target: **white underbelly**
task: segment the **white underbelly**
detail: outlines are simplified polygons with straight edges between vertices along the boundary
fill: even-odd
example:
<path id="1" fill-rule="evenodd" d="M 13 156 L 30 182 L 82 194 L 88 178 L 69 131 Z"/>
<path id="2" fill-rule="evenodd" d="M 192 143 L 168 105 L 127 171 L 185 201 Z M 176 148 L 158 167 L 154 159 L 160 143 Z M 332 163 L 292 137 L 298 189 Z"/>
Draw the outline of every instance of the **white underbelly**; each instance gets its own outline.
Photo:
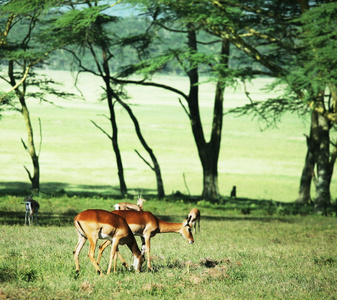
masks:
<path id="1" fill-rule="evenodd" d="M 98 238 L 101 239 L 106 239 L 112 241 L 113 240 L 111 236 L 104 233 L 100 232 Z"/>

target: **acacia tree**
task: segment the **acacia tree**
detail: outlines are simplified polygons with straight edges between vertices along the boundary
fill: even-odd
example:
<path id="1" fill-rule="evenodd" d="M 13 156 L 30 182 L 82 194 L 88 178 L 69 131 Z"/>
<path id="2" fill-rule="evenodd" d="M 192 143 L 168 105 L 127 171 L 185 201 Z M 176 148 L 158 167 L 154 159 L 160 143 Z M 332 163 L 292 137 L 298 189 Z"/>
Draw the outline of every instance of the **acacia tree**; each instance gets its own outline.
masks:
<path id="1" fill-rule="evenodd" d="M 268 75 L 279 79 L 278 83 L 287 84 L 286 94 L 280 98 L 261 103 L 251 103 L 248 108 L 259 114 L 272 111 L 277 114 L 290 109 L 298 110 L 304 106 L 312 108 L 312 119 L 311 132 L 308 138 L 308 151 L 302 176 L 299 199 L 306 204 L 310 199 L 310 186 L 314 172 L 314 166 L 317 165 L 316 191 L 315 203 L 318 209 L 324 211 L 326 206 L 330 203 L 330 185 L 335 155 L 329 162 L 329 131 L 331 127 L 330 122 L 336 122 L 335 93 L 336 88 L 334 66 L 336 46 L 335 40 L 336 34 L 335 26 L 336 20 L 336 4 L 329 1 L 310 1 L 306 0 L 265 2 L 265 1 L 221 1 L 210 1 L 224 15 L 228 15 L 228 7 L 234 7 L 242 11 L 241 18 L 235 21 L 235 26 L 214 24 L 208 28 L 220 36 L 227 37 L 230 41 L 234 45 L 255 64 L 262 66 Z M 207 17 L 200 20 L 206 27 L 210 23 Z M 333 101 L 327 101 L 324 93 L 327 88 L 329 92 L 329 98 Z M 250 69 L 256 74 L 256 69 Z M 247 111 L 245 108 L 238 111 Z"/>
<path id="2" fill-rule="evenodd" d="M 57 43 L 60 40 L 65 40 L 69 46 L 63 48 L 71 53 L 75 59 L 80 72 L 87 72 L 100 77 L 104 83 L 104 97 L 107 101 L 110 115 L 109 117 L 112 135 L 109 134 L 94 122 L 95 126 L 104 132 L 111 140 L 117 164 L 121 195 L 127 195 L 127 190 L 121 152 L 119 148 L 118 135 L 118 125 L 115 110 L 115 105 L 120 104 L 128 113 L 135 126 L 136 133 L 143 146 L 148 153 L 153 163 L 152 169 L 156 174 L 158 197 L 161 198 L 165 196 L 163 183 L 159 164 L 153 151 L 146 142 L 141 132 L 139 123 L 128 104 L 122 99 L 126 96 L 123 89 L 123 85 L 113 79 L 112 72 L 112 67 L 115 57 L 114 48 L 129 47 L 133 51 L 133 43 L 137 44 L 136 48 L 139 49 L 139 43 L 146 43 L 143 38 L 140 39 L 136 36 L 123 38 L 118 36 L 118 32 L 114 32 L 114 25 L 118 20 L 118 18 L 105 11 L 114 6 L 117 2 L 111 5 L 105 4 L 104 0 L 101 5 L 98 1 L 85 1 L 70 4 L 70 10 L 64 13 L 57 19 L 55 27 L 53 31 L 55 34 L 49 36 Z M 90 53 L 94 62 L 95 68 L 89 68 L 81 58 L 81 53 Z M 73 48 L 78 45 L 78 49 Z"/>
<path id="3" fill-rule="evenodd" d="M 230 49 L 228 38 L 214 38 L 199 26 L 197 20 L 199 15 L 205 12 L 210 6 L 204 3 L 181 1 L 177 2 L 171 1 L 142 1 L 149 21 L 149 27 L 146 33 L 159 37 L 159 42 L 165 45 L 164 50 L 156 55 L 152 55 L 146 60 L 142 60 L 138 63 L 125 67 L 123 72 L 119 73 L 119 78 L 113 78 L 122 82 L 156 87 L 168 90 L 182 98 L 185 102 L 180 101 L 190 121 L 191 128 L 203 171 L 203 183 L 202 198 L 210 200 L 219 199 L 220 195 L 218 183 L 218 162 L 221 144 L 224 95 L 225 87 L 233 83 L 241 74 L 233 74 L 229 66 Z M 215 82 L 215 88 L 213 104 L 212 127 L 209 139 L 206 138 L 200 114 L 199 94 L 200 76 L 201 72 L 207 72 L 210 76 L 210 81 Z M 189 92 L 185 93 L 179 89 L 151 80 L 153 74 L 159 72 L 168 65 L 173 64 L 189 78 Z M 174 49 L 162 36 L 166 36 L 165 30 L 177 35 L 176 41 L 181 41 Z M 216 45 L 212 54 L 206 54 L 203 47 Z M 137 81 L 128 79 L 133 74 L 141 75 L 144 79 Z"/>
<path id="4" fill-rule="evenodd" d="M 259 113 L 258 105 L 262 104 L 263 108 L 278 114 L 284 109 L 302 110 L 304 105 L 313 109 L 313 115 L 317 114 L 317 122 L 312 124 L 312 133 L 316 132 L 318 145 L 307 149 L 316 149 L 312 156 L 315 160 L 310 163 L 317 165 L 316 194 L 315 202 L 318 209 L 323 209 L 330 201 L 330 186 L 332 166 L 336 158 L 329 160 L 329 121 L 335 121 L 336 114 L 334 101 L 328 107 L 324 92 L 327 88 L 330 92 L 330 98 L 334 100 L 335 86 L 331 78 L 326 79 L 331 70 L 331 64 L 327 63 L 335 52 L 335 46 L 325 46 L 331 39 L 335 40 L 335 17 L 334 2 L 327 1 L 311 2 L 307 0 L 291 1 L 267 1 L 260 0 L 250 1 L 226 0 L 214 1 L 180 1 L 176 3 L 164 1 L 143 1 L 155 24 L 172 31 L 187 33 L 187 50 L 176 49 L 167 51 L 165 60 L 164 55 L 146 63 L 141 62 L 138 67 L 148 73 L 159 69 L 173 57 L 183 66 L 190 79 L 191 87 L 187 100 L 191 125 L 204 171 L 206 167 L 203 163 L 203 154 L 214 147 L 201 148 L 203 139 L 197 117 L 199 112 L 195 105 L 191 105 L 190 99 L 197 94 L 198 77 L 196 71 L 201 64 L 206 62 L 210 64 L 205 57 L 201 57 L 196 47 L 191 47 L 193 39 L 189 28 L 194 28 L 197 32 L 205 31 L 223 41 L 229 42 L 239 50 L 243 59 L 243 67 L 232 70 L 223 63 L 220 69 L 226 76 L 218 72 L 219 77 L 227 80 L 236 76 L 243 78 L 255 75 L 265 75 L 279 79 L 277 84 L 286 84 L 287 88 L 284 95 L 280 98 L 262 103 L 253 103 L 249 106 Z M 313 172 L 312 166 L 306 165 L 311 172 L 304 172 L 311 180 L 302 180 L 300 184 L 311 181 Z M 324 58 L 327 73 L 322 72 L 318 67 L 324 64 L 318 61 Z M 324 49 L 321 57 L 316 54 L 317 49 Z M 308 10 L 312 6 L 315 13 L 308 15 Z M 207 183 L 204 172 L 204 190 Z M 307 19 L 298 18 L 307 15 Z M 147 81 L 147 85 L 156 85 Z M 211 157 L 208 151 L 207 160 Z M 323 37 L 325 43 L 321 42 Z M 312 42 L 313 37 L 317 38 Z"/>
<path id="5" fill-rule="evenodd" d="M 35 1 L 25 1 L 24 6 L 22 1 L 1 1 L 0 6 L 0 22 L 1 26 L 0 39 L 0 53 L 2 61 L 6 63 L 7 75 L 3 74 L 0 78 L 10 86 L 11 88 L 1 96 L 0 102 L 13 109 L 17 110 L 22 114 L 25 121 L 28 138 L 26 143 L 22 140 L 24 146 L 31 158 L 33 166 L 33 174 L 25 167 L 32 185 L 32 190 L 40 190 L 40 172 L 39 157 L 35 147 L 33 129 L 26 99 L 31 95 L 27 91 L 28 85 L 36 85 L 40 87 L 43 85 L 42 81 L 35 79 L 32 71 L 33 67 L 37 65 L 46 58 L 52 49 L 46 47 L 42 44 L 40 44 L 38 38 L 39 30 L 37 26 L 43 13 L 50 7 L 51 1 L 46 0 L 38 3 Z M 20 109 L 15 105 L 15 98 L 11 93 L 14 94 L 19 101 Z"/>
<path id="6" fill-rule="evenodd" d="M 304 76 L 309 79 L 306 83 L 309 87 L 304 95 L 306 101 L 313 110 L 313 114 L 317 116 L 317 126 L 311 125 L 317 128 L 317 138 L 313 133 L 309 138 L 310 142 L 314 145 L 314 151 L 316 151 L 317 179 L 313 176 L 316 188 L 316 194 L 315 203 L 318 208 L 324 211 L 326 207 L 330 202 L 330 185 L 336 159 L 337 147 L 336 143 L 331 143 L 330 132 L 332 128 L 336 129 L 337 119 L 337 96 L 336 92 L 337 88 L 336 57 L 337 44 L 336 39 L 337 35 L 336 24 L 337 3 L 334 1 L 321 1 L 315 4 L 307 0 L 298 0 L 301 7 L 302 16 L 299 20 L 302 24 L 303 32 L 301 36 L 301 41 L 303 44 L 304 65 L 303 70 Z M 333 148 L 331 152 L 329 148 Z"/>

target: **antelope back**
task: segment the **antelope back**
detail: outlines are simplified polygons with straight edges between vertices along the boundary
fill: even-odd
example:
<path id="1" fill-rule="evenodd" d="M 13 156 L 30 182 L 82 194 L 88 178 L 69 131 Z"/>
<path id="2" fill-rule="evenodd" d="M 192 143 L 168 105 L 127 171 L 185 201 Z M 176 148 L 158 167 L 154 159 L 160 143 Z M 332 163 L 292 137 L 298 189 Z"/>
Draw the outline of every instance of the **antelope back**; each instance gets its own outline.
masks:
<path id="1" fill-rule="evenodd" d="M 150 212 L 146 211 L 142 211 L 122 210 L 118 210 L 116 211 L 112 211 L 112 213 L 116 214 L 124 218 L 130 227 L 133 232 L 135 232 L 135 228 L 141 227 L 144 231 L 145 227 L 151 227 L 153 231 L 154 229 L 155 231 L 158 227 L 158 221 L 156 217 Z"/>
<path id="2" fill-rule="evenodd" d="M 88 234 L 91 235 L 91 233 L 98 232 L 102 235 L 108 235 L 111 237 L 118 235 L 123 237 L 132 234 L 125 220 L 107 211 L 103 210 L 87 210 L 80 213 L 75 217 L 74 221 L 76 229 L 83 235 L 87 236 Z"/>

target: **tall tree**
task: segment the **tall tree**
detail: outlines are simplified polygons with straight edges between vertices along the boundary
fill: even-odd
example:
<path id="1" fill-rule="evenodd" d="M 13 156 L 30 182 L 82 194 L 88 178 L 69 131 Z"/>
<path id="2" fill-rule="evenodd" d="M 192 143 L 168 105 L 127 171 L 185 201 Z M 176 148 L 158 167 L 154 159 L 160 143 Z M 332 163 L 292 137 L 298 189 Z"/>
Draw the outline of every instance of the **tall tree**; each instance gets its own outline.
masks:
<path id="1" fill-rule="evenodd" d="M 118 124 L 115 111 L 115 105 L 120 104 L 128 113 L 131 119 L 134 123 L 137 135 L 145 149 L 149 154 L 153 163 L 153 169 L 156 174 L 158 193 L 159 199 L 164 196 L 164 188 L 159 164 L 152 149 L 147 144 L 141 132 L 139 124 L 135 116 L 129 106 L 123 99 L 125 95 L 122 85 L 118 82 L 113 80 L 112 72 L 113 68 L 113 63 L 116 58 L 114 52 L 115 47 L 119 48 L 135 43 L 139 46 L 138 37 L 126 37 L 131 41 L 124 41 L 114 29 L 114 25 L 119 19 L 107 11 L 119 2 L 110 5 L 103 1 L 84 1 L 81 3 L 77 2 L 69 6 L 70 10 L 65 12 L 57 21 L 54 30 L 56 34 L 50 37 L 57 43 L 60 40 L 67 40 L 70 45 L 64 49 L 72 54 L 76 61 L 79 68 L 79 72 L 87 72 L 100 77 L 104 83 L 104 97 L 107 101 L 110 115 L 111 135 L 94 123 L 98 127 L 108 136 L 112 143 L 117 164 L 121 195 L 127 195 L 127 190 L 121 152 L 119 148 L 118 135 Z M 94 62 L 94 68 L 89 68 L 81 57 L 81 53 L 90 53 L 91 57 Z M 79 49 L 73 47 L 78 45 Z"/>
<path id="2" fill-rule="evenodd" d="M 330 138 L 330 133 L 331 129 L 335 129 L 337 121 L 337 99 L 336 95 L 337 79 L 337 75 L 335 66 L 337 65 L 335 54 L 337 50 L 337 44 L 336 39 L 337 35 L 336 24 L 337 3 L 334 1 L 321 1 L 317 4 L 307 0 L 299 0 L 302 14 L 299 20 L 302 25 L 302 29 L 301 40 L 303 48 L 303 74 L 306 78 L 301 81 L 305 83 L 306 91 L 303 96 L 305 100 L 317 115 L 318 138 L 312 140 L 312 144 L 316 141 L 317 154 L 316 158 L 317 172 L 317 179 L 315 178 L 316 193 L 315 202 L 318 209 L 324 212 L 326 207 L 330 202 L 330 185 L 336 158 L 336 144 L 332 144 Z M 299 198 L 300 201 L 307 200 Z"/>
<path id="3" fill-rule="evenodd" d="M 181 103 L 190 121 L 191 128 L 203 171 L 203 181 L 202 198 L 210 200 L 217 200 L 220 196 L 218 181 L 218 162 L 221 144 L 224 94 L 225 88 L 242 75 L 234 75 L 229 66 L 230 49 L 228 38 L 214 38 L 201 28 L 197 21 L 200 14 L 204 14 L 206 9 L 209 5 L 204 6 L 206 2 L 201 3 L 182 1 L 177 2 L 169 1 L 142 1 L 149 19 L 149 27 L 146 33 L 159 38 L 159 42 L 165 45 L 162 50 L 151 56 L 146 60 L 142 60 L 138 63 L 125 67 L 124 71 L 119 74 L 120 78 L 113 78 L 126 83 L 131 83 L 157 87 L 168 90 L 175 93 L 185 101 Z M 200 100 L 199 85 L 202 84 L 200 77 L 201 72 L 208 72 L 210 81 L 215 82 L 215 88 L 213 104 L 213 110 L 212 127 L 209 139 L 206 138 L 200 112 Z M 189 79 L 189 92 L 187 93 L 170 86 L 156 82 L 151 79 L 153 74 L 159 72 L 169 65 L 174 65 L 175 70 L 179 68 Z M 174 49 L 170 42 L 160 37 L 167 36 L 165 31 L 175 34 L 177 45 Z M 144 79 L 137 81 L 128 79 L 133 74 L 142 75 Z M 213 46 L 214 52 L 206 54 L 205 50 L 209 46 Z"/>
<path id="4" fill-rule="evenodd" d="M 200 22 L 219 36 L 225 37 L 247 57 L 251 60 L 253 67 L 247 70 L 255 74 L 265 74 L 277 78 L 279 83 L 286 84 L 286 93 L 279 98 L 262 103 L 252 103 L 248 107 L 259 113 L 265 113 L 269 111 L 278 114 L 290 109 L 303 109 L 303 104 L 312 109 L 317 122 L 312 124 L 312 132 L 308 139 L 308 152 L 301 182 L 300 197 L 308 197 L 301 202 L 308 202 L 310 198 L 309 192 L 311 180 L 314 173 L 313 166 L 317 165 L 316 191 L 315 204 L 319 210 L 324 209 L 330 202 L 331 163 L 335 160 L 329 161 L 329 137 L 330 121 L 335 122 L 336 114 L 333 94 L 335 87 L 333 65 L 336 46 L 334 41 L 330 45 L 331 40 L 335 41 L 335 11 L 336 3 L 320 2 L 302 0 L 297 2 L 291 1 L 277 1 L 273 2 L 257 1 L 210 1 L 224 16 L 228 16 L 228 7 L 236 8 L 242 12 L 239 19 L 234 20 L 233 24 L 211 24 L 208 17 L 200 18 Z M 324 92 L 327 88 L 330 92 L 330 98 L 334 101 L 327 101 Z M 259 70 L 256 66 L 263 66 Z"/>
<path id="5" fill-rule="evenodd" d="M 27 0 L 23 3 L 20 1 L 13 0 L 11 1 L 2 1 L 0 4 L 0 23 L 1 27 L 0 38 L 0 52 L 1 58 L 7 65 L 7 75 L 0 76 L 1 79 L 12 87 L 0 97 L 0 102 L 4 101 L 8 106 L 15 107 L 14 102 L 14 98 L 10 97 L 11 101 L 8 101 L 8 93 L 14 92 L 19 101 L 20 106 L 19 110 L 22 114 L 25 121 L 28 139 L 27 144 L 22 140 L 23 145 L 28 152 L 31 158 L 33 166 L 33 170 L 32 175 L 29 169 L 25 167 L 32 185 L 33 190 L 40 190 L 40 172 L 39 157 L 35 147 L 33 129 L 26 99 L 27 97 L 27 89 L 28 85 L 39 85 L 40 81 L 36 80 L 30 81 L 28 80 L 34 76 L 31 69 L 45 59 L 48 54 L 52 49 L 46 47 L 38 41 L 38 22 L 45 11 L 50 7 L 51 1 L 46 0 L 39 2 Z"/>

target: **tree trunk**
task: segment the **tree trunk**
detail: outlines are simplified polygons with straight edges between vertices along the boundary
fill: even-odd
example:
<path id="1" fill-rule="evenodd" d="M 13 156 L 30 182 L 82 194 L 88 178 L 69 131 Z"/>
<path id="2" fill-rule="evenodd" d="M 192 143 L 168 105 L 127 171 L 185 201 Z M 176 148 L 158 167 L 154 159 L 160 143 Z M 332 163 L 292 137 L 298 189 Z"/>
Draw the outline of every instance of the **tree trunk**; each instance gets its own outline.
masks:
<path id="1" fill-rule="evenodd" d="M 33 170 L 33 176 L 31 176 L 31 174 L 27 168 L 25 167 L 32 185 L 32 190 L 37 191 L 41 190 L 40 189 L 40 175 L 39 158 L 36 153 L 35 148 L 33 134 L 33 130 L 30 119 L 30 115 L 24 98 L 23 96 L 20 97 L 20 101 L 22 108 L 22 114 L 25 120 L 28 137 L 28 145 L 25 147 L 29 154 L 32 160 L 34 172 Z"/>
<path id="2" fill-rule="evenodd" d="M 311 114 L 311 121 L 310 136 L 306 136 L 307 140 L 307 152 L 304 166 L 301 177 L 300 183 L 299 194 L 296 202 L 303 204 L 308 204 L 312 202 L 311 195 L 311 183 L 313 179 L 315 179 L 314 173 L 314 169 L 317 161 L 317 157 L 319 146 L 318 118 L 318 115 L 314 110 Z"/>
<path id="3" fill-rule="evenodd" d="M 317 173 L 316 194 L 315 203 L 316 209 L 324 214 L 326 213 L 326 209 L 330 202 L 331 195 L 330 194 L 330 181 L 331 177 L 330 164 L 329 158 L 330 152 L 329 148 L 330 142 L 329 132 L 330 126 L 329 122 L 326 118 L 321 115 L 318 115 L 319 134 L 320 140 L 320 145 L 317 160 Z"/>
<path id="4" fill-rule="evenodd" d="M 127 194 L 127 187 L 125 182 L 123 165 L 118 143 L 118 129 L 115 114 L 111 88 L 108 85 L 107 94 L 107 99 L 109 108 L 110 116 L 110 121 L 112 129 L 112 137 L 111 135 L 112 146 L 115 154 L 117 166 L 119 182 L 120 184 L 120 191 L 122 195 L 123 196 Z"/>
<path id="5" fill-rule="evenodd" d="M 124 176 L 124 171 L 121 154 L 119 149 L 118 140 L 118 130 L 115 112 L 114 109 L 114 101 L 113 99 L 115 94 L 110 84 L 110 76 L 109 61 L 108 52 L 104 45 L 101 49 L 102 50 L 103 64 L 103 71 L 105 72 L 105 76 L 101 70 L 101 76 L 105 83 L 107 99 L 110 115 L 110 121 L 112 129 L 112 137 L 111 135 L 112 146 L 115 154 L 117 166 L 119 182 L 120 182 L 120 191 L 122 196 L 127 195 L 127 188 Z M 94 58 L 96 58 L 92 47 L 91 45 L 91 50 L 93 54 Z M 98 61 L 96 60 L 97 65 L 99 70 L 100 68 Z"/>
<path id="6" fill-rule="evenodd" d="M 331 103 L 329 107 L 329 111 L 330 109 L 333 113 L 337 113 L 337 89 L 336 85 L 331 84 L 329 85 L 331 96 Z M 330 156 L 330 173 L 329 184 L 331 184 L 334 168 L 337 157 L 337 146 L 336 141 L 333 145 L 333 149 Z"/>
<path id="7" fill-rule="evenodd" d="M 26 86 L 25 80 L 22 85 L 22 92 L 18 88 L 14 90 L 16 94 L 19 99 L 21 106 L 21 112 L 24 118 L 26 126 L 28 139 L 28 146 L 22 141 L 25 148 L 29 154 L 32 160 L 33 166 L 33 177 L 27 167 L 24 168 L 27 172 L 30 180 L 32 184 L 32 190 L 39 191 L 40 189 L 40 175 L 39 158 L 36 152 L 34 142 L 33 128 L 31 123 L 29 111 L 25 100 Z M 14 74 L 14 61 L 10 60 L 8 64 L 8 75 L 10 79 L 10 83 L 13 88 L 16 84 L 16 80 Z M 25 62 L 23 69 L 25 73 L 26 68 Z"/>
<path id="8" fill-rule="evenodd" d="M 202 158 L 203 172 L 203 190 L 202 195 L 203 199 L 211 200 L 215 200 L 219 199 L 220 191 L 219 193 L 218 182 L 218 163 L 217 165 L 218 160 L 216 157 L 212 157 L 212 154 L 208 155 L 206 154 L 204 158 L 203 160 Z"/>
<path id="9" fill-rule="evenodd" d="M 142 158 L 138 152 L 137 152 L 140 157 L 146 162 L 155 173 L 156 174 L 157 190 L 157 195 L 159 199 L 163 199 L 165 195 L 163 182 L 161 172 L 160 166 L 156 157 L 153 152 L 153 150 L 149 147 L 142 134 L 140 128 L 139 123 L 137 119 L 133 113 L 131 109 L 125 102 L 120 99 L 118 95 L 115 95 L 116 100 L 118 101 L 128 113 L 130 117 L 134 124 L 136 133 L 140 141 L 144 148 L 148 153 L 152 161 L 153 165 L 153 167 L 149 164 Z"/>
<path id="10" fill-rule="evenodd" d="M 188 100 L 189 114 L 192 130 L 195 142 L 196 143 L 203 170 L 203 185 L 202 198 L 208 200 L 216 200 L 220 198 L 220 193 L 218 183 L 218 161 L 220 149 L 222 128 L 223 112 L 224 83 L 221 74 L 216 86 L 216 91 L 214 100 L 213 119 L 211 137 L 210 141 L 206 143 L 200 116 L 199 104 L 198 75 L 198 68 L 196 67 L 190 69 L 187 73 L 190 80 L 190 88 Z M 193 27 L 190 25 L 188 35 L 188 45 L 192 52 L 196 52 L 197 50 L 196 33 Z M 228 40 L 223 40 L 221 52 L 221 63 L 228 67 L 229 44 Z"/>

